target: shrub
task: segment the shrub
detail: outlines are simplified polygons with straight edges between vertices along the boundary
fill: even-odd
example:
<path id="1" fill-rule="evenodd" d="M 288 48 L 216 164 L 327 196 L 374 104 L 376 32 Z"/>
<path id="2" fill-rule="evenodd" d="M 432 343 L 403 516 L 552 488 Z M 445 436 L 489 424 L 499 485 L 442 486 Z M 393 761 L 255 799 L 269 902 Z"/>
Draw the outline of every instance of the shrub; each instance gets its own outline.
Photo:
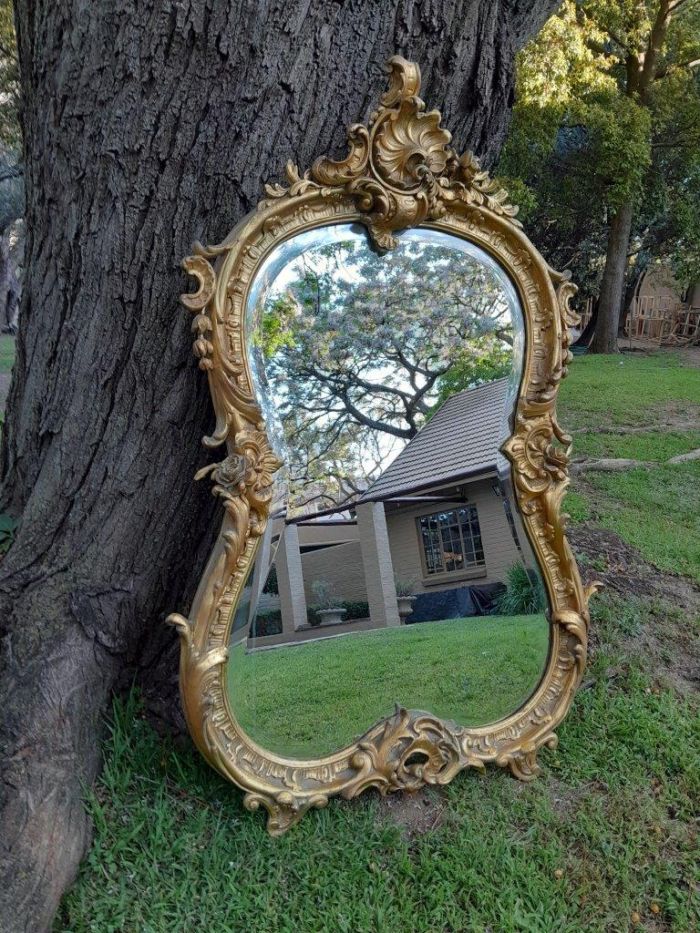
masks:
<path id="1" fill-rule="evenodd" d="M 316 580 L 312 582 L 311 588 L 315 601 L 314 606 L 315 610 L 334 609 L 339 607 L 339 600 L 334 596 L 331 583 L 325 580 Z"/>
<path id="2" fill-rule="evenodd" d="M 406 597 L 414 595 L 417 584 L 417 580 L 414 578 L 403 578 L 395 576 L 395 588 L 397 597 Z"/>
<path id="3" fill-rule="evenodd" d="M 540 575 L 536 571 L 528 570 L 522 563 L 515 563 L 508 569 L 505 592 L 495 599 L 495 613 L 505 615 L 521 615 L 545 612 L 547 605 L 546 593 Z"/>
<path id="4" fill-rule="evenodd" d="M 280 610 L 271 610 L 264 613 L 259 613 L 254 620 L 252 624 L 250 633 L 251 637 L 264 637 L 270 635 L 278 634 L 282 632 L 282 618 Z"/>
<path id="5" fill-rule="evenodd" d="M 307 611 L 307 620 L 308 624 L 315 627 L 321 624 L 322 619 L 318 614 L 317 609 L 308 606 Z"/>
<path id="6" fill-rule="evenodd" d="M 343 602 L 342 605 L 346 612 L 345 619 L 360 619 L 369 617 L 369 606 L 368 602 L 358 601 L 356 602 Z"/>
<path id="7" fill-rule="evenodd" d="M 368 602 L 356 601 L 358 602 L 348 601 L 337 601 L 333 608 L 342 608 L 346 610 L 345 617 L 346 621 L 357 619 L 369 618 L 369 606 Z M 321 620 L 320 616 L 318 616 L 316 608 L 309 608 L 307 612 L 307 618 L 310 625 L 315 626 L 320 624 Z"/>

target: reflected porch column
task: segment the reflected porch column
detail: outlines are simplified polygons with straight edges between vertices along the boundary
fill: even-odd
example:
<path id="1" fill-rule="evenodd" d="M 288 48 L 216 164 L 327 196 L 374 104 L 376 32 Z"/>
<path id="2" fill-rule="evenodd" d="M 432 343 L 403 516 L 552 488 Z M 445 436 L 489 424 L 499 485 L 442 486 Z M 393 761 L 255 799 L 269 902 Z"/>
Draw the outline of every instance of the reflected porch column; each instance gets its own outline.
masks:
<path id="1" fill-rule="evenodd" d="M 286 633 L 295 631 L 308 624 L 301 554 L 300 550 L 298 528 L 296 524 L 290 524 L 283 528 L 276 556 L 276 563 L 278 587 L 282 620 L 282 630 Z"/>
<path id="2" fill-rule="evenodd" d="M 370 615 L 373 625 L 378 627 L 397 626 L 401 624 L 398 610 L 394 577 L 384 505 L 382 502 L 368 502 L 356 506 L 356 515 Z"/>
<path id="3" fill-rule="evenodd" d="M 254 567 L 251 587 L 248 625 L 252 624 L 258 612 L 261 595 L 270 571 L 270 559 L 272 532 L 272 522 L 268 520 L 260 543 Z"/>

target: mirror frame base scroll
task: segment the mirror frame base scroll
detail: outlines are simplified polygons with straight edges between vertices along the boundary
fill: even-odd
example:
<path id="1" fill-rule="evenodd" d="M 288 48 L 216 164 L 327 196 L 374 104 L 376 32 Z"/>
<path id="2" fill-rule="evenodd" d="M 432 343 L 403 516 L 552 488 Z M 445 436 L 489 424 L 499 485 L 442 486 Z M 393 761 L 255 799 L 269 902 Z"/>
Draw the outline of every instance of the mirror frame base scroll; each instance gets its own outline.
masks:
<path id="1" fill-rule="evenodd" d="M 568 304 L 576 290 L 565 275 L 552 270 L 523 233 L 505 193 L 470 154 L 456 155 L 438 111 L 427 112 L 421 99 L 419 66 L 395 55 L 389 62 L 390 85 L 368 125 L 353 125 L 348 131 L 349 153 L 342 161 L 320 158 L 303 176 L 291 162 L 287 166 L 288 187 L 266 186 L 268 197 L 217 247 L 196 246 L 182 266 L 198 280 L 198 290 L 180 299 L 193 314 L 194 352 L 208 377 L 216 419 L 213 434 L 202 439 L 206 447 L 225 447 L 226 457 L 196 473 L 196 480 L 208 475 L 224 507 L 223 523 L 187 618 L 176 613 L 167 619 L 180 631 L 180 686 L 185 715 L 195 744 L 210 764 L 245 792 L 244 805 L 250 810 L 266 809 L 270 834 L 281 835 L 309 809 L 326 806 L 331 796 L 354 797 L 371 787 L 383 794 L 448 783 L 462 768 L 482 768 L 489 762 L 509 769 L 519 780 L 530 781 L 539 773 L 538 749 L 557 747 L 556 728 L 567 713 L 584 670 L 589 619 L 588 602 L 597 584 L 584 588 L 566 536 L 561 504 L 567 487 L 571 439 L 557 423 L 555 405 L 558 387 L 570 361 L 569 328 L 579 320 Z M 511 435 L 501 449 L 511 463 L 516 499 L 549 595 L 550 652 L 542 680 L 526 703 L 507 718 L 485 727 L 464 728 L 424 712 L 397 708 L 392 716 L 372 726 L 359 741 L 327 757 L 303 761 L 281 757 L 258 746 L 237 723 L 227 692 L 226 667 L 231 620 L 269 517 L 273 477 L 282 464 L 270 447 L 246 352 L 245 311 L 249 288 L 262 262 L 276 245 L 303 231 L 336 223 L 363 223 L 379 250 L 392 249 L 397 231 L 423 225 L 469 240 L 497 259 L 517 288 L 525 323 L 524 367 Z"/>

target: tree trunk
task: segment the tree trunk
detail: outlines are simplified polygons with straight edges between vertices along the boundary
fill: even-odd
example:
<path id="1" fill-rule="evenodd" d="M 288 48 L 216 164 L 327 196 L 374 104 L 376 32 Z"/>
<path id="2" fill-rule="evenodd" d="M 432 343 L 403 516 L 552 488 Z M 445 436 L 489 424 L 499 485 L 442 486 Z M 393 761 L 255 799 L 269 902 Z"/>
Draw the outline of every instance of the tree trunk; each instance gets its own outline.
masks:
<path id="1" fill-rule="evenodd" d="M 176 299 L 186 283 L 178 265 L 195 239 L 216 243 L 261 198 L 263 181 L 277 179 L 289 157 L 305 168 L 322 152 L 341 153 L 347 124 L 367 117 L 383 87 L 382 63 L 397 51 L 421 62 L 426 100 L 441 108 L 458 147 L 471 147 L 489 163 L 498 154 L 512 104 L 514 54 L 558 5 L 557 0 L 454 0 L 326 3 L 319 0 L 182 0 L 175 2 L 15 0 L 22 83 L 27 205 L 26 259 L 17 353 L 0 457 L 3 481 L 0 508 L 21 517 L 14 544 L 0 566 L 0 928 L 4 931 L 46 930 L 87 846 L 90 828 L 80 798 L 99 770 L 100 719 L 114 690 L 137 675 L 154 707 L 176 719 L 177 657 L 173 634 L 163 623 L 165 612 L 186 607 L 215 529 L 215 505 L 207 487 L 193 484 L 193 472 L 205 461 L 199 438 L 212 426 L 206 382 L 190 358 L 190 321 Z"/>
<path id="2" fill-rule="evenodd" d="M 12 332 L 12 310 L 11 306 L 12 292 L 12 277 L 10 249 L 8 230 L 4 229 L 0 235 L 0 333 L 6 334 Z"/>
<path id="3" fill-rule="evenodd" d="M 16 334 L 17 324 L 19 285 L 17 274 L 17 249 L 13 249 L 13 236 L 16 240 L 18 235 L 17 224 L 22 222 L 14 222 L 5 229 L 0 236 L 0 333 L 7 334 Z"/>
<path id="4" fill-rule="evenodd" d="M 604 354 L 617 352 L 618 348 L 617 342 L 625 283 L 633 209 L 632 203 L 628 202 L 621 206 L 612 219 L 609 231 L 605 265 L 601 286 L 598 315 L 595 334 L 589 352 Z"/>

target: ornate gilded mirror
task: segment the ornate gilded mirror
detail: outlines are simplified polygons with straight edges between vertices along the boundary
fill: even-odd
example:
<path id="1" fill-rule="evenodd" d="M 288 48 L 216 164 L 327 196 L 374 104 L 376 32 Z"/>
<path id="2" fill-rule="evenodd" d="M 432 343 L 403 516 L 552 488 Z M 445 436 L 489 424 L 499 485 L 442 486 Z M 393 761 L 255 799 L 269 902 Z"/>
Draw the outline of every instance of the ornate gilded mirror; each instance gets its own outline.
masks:
<path id="1" fill-rule="evenodd" d="M 569 439 L 557 425 L 554 399 L 567 366 L 572 284 L 548 267 L 523 233 L 507 198 L 470 155 L 456 156 L 437 111 L 425 112 L 417 66 L 397 56 L 389 62 L 390 86 L 368 124 L 350 127 L 350 154 L 340 162 L 321 157 L 305 175 L 288 164 L 289 188 L 267 187 L 268 197 L 218 247 L 200 247 L 183 263 L 200 285 L 182 301 L 194 313 L 195 352 L 208 376 L 217 421 L 206 447 L 225 447 L 225 458 L 201 470 L 224 505 L 223 524 L 188 617 L 170 616 L 181 633 L 181 692 L 191 735 L 208 762 L 244 790 L 248 809 L 267 808 L 271 833 L 282 833 L 310 807 L 324 807 L 333 794 L 352 797 L 372 786 L 384 793 L 446 783 L 461 769 L 496 763 L 526 781 L 537 775 L 537 749 L 556 745 L 555 729 L 567 711 L 585 665 L 588 600 L 565 536 L 560 506 L 566 488 Z"/>

